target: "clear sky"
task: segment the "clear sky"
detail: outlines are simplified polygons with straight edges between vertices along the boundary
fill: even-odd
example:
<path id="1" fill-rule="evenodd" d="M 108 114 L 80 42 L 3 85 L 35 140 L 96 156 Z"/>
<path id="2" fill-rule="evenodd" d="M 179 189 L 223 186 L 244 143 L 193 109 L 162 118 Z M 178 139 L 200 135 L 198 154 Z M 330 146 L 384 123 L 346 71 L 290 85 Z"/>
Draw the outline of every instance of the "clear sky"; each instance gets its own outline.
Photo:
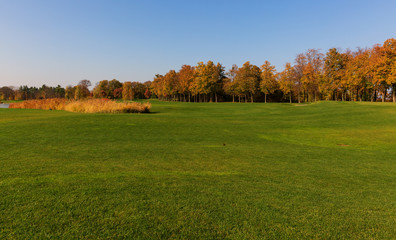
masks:
<path id="1" fill-rule="evenodd" d="M 164 74 L 171 69 L 178 70 L 182 64 L 194 65 L 198 62 L 211 60 L 222 63 L 228 70 L 234 63 L 240 66 L 247 61 L 260 66 L 267 59 L 281 71 L 286 62 L 293 62 L 296 55 L 311 48 L 318 48 L 324 52 L 333 47 L 354 49 L 358 47 L 370 47 L 377 43 L 382 43 L 387 39 L 396 37 L 396 0 L 372 1 L 359 0 L 303 1 L 203 0 L 197 1 L 155 0 L 91 0 L 0 0 L 0 86 L 18 86 L 22 85 L 37 86 L 76 85 L 80 79 L 89 79 L 94 84 L 100 80 L 116 78 L 121 81 L 151 81 L 156 73 Z"/>

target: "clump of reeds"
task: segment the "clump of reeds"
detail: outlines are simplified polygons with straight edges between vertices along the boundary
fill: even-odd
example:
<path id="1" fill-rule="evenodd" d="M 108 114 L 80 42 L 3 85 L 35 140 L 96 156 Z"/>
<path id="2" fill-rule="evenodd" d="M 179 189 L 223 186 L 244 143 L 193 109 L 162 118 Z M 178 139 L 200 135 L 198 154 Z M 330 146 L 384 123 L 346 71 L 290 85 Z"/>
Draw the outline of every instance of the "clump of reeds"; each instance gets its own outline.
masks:
<path id="1" fill-rule="evenodd" d="M 66 105 L 65 110 L 73 112 L 92 113 L 146 113 L 150 112 L 151 104 L 147 102 L 148 103 L 126 102 L 121 102 L 109 101 L 98 99 L 89 99 L 91 100 L 79 101 L 73 101 Z"/>
<path id="2" fill-rule="evenodd" d="M 14 103 L 10 104 L 10 108 L 40 109 L 51 110 L 64 110 L 72 112 L 91 113 L 149 113 L 151 108 L 151 104 L 149 102 L 145 103 L 129 102 L 117 102 L 106 99 L 99 99 L 77 100 L 73 100 L 59 99 L 53 98 L 55 99 L 30 100 L 18 103 Z"/>
<path id="3" fill-rule="evenodd" d="M 34 109 L 55 110 L 64 110 L 67 103 L 66 99 L 57 98 L 53 98 L 51 99 L 31 100 L 29 100 L 21 102 L 11 103 L 8 108 L 13 108 Z"/>

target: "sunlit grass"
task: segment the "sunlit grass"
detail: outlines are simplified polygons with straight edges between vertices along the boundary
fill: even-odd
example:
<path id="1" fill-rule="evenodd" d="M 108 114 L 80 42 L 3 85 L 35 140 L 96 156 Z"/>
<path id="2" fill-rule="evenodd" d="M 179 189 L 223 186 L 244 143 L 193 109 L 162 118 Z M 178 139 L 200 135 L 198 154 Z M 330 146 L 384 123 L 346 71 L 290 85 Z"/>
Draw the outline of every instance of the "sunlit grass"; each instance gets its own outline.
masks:
<path id="1" fill-rule="evenodd" d="M 304 106 L 286 104 L 178 103 L 165 103 L 153 101 L 151 114 L 86 114 L 67 112 L 24 109 L 0 109 L 0 239 L 65 238 L 198 239 L 391 239 L 396 235 L 396 138 L 396 105 L 386 104 L 321 102 Z"/>

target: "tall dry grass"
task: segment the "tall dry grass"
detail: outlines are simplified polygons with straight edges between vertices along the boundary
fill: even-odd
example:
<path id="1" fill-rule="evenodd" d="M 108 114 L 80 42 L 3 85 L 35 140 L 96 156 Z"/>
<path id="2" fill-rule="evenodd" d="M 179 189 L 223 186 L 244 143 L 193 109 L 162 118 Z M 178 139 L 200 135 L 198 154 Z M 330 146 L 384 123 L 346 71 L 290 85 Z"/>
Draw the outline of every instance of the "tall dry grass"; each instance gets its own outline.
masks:
<path id="1" fill-rule="evenodd" d="M 29 100 L 21 102 L 11 103 L 8 108 L 15 108 L 30 109 L 34 109 L 55 110 L 64 110 L 67 103 L 66 99 L 57 98 L 53 98 L 51 99 L 33 100 Z"/>
<path id="2" fill-rule="evenodd" d="M 129 102 L 117 102 L 106 99 L 98 99 L 78 100 L 80 101 L 62 99 L 54 98 L 55 99 L 30 100 L 18 103 L 11 103 L 9 108 L 39 109 L 52 110 L 64 110 L 72 112 L 89 113 L 149 113 L 151 109 L 151 105 L 149 102 L 145 103 Z"/>

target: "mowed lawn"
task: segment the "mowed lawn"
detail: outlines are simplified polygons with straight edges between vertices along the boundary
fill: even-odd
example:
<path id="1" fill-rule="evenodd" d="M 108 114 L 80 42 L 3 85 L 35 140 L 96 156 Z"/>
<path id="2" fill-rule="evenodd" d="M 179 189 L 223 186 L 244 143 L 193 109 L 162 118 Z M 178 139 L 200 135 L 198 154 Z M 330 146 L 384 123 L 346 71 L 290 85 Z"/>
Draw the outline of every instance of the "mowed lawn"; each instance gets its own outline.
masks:
<path id="1" fill-rule="evenodd" d="M 396 237 L 396 104 L 384 103 L 322 102 L 304 105 L 275 103 L 271 104 L 207 103 L 164 103 L 153 101 L 152 114 L 82 114 L 60 111 L 0 109 L 0 239 L 20 239 L 49 238 L 58 239 L 95 238 L 166 239 L 368 239 L 390 239 Z"/>

